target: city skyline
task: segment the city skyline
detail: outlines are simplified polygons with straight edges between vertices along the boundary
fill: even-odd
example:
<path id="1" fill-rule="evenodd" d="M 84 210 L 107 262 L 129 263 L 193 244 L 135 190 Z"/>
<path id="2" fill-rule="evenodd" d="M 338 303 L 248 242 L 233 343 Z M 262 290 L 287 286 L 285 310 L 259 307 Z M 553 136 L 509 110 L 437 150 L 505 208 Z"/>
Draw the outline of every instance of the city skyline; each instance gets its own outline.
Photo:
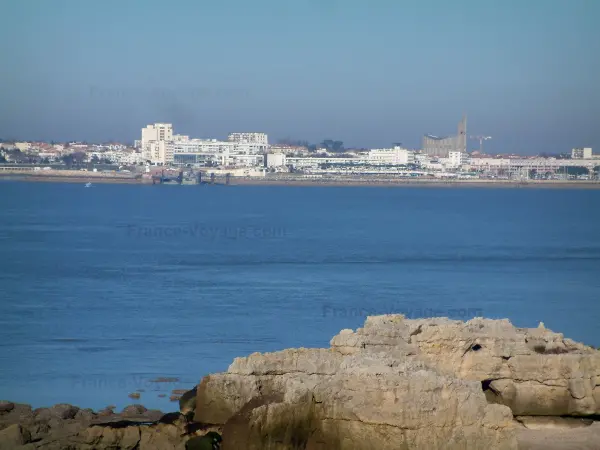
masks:
<path id="1" fill-rule="evenodd" d="M 600 132 L 596 125 L 600 112 L 600 91 L 596 80 L 600 65 L 600 32 L 592 19 L 600 13 L 600 4 L 592 1 L 528 3 L 508 2 L 483 4 L 469 0 L 448 3 L 439 1 L 394 3 L 381 0 L 372 6 L 354 1 L 300 1 L 287 5 L 265 0 L 247 4 L 236 0 L 207 4 L 179 1 L 166 6 L 153 1 L 78 3 L 61 0 L 52 3 L 6 2 L 0 7 L 8 21 L 0 31 L 5 69 L 0 75 L 5 88 L 0 93 L 0 136 L 7 139 L 30 140 L 132 141 L 142 123 L 166 122 L 175 124 L 179 133 L 207 138 L 225 136 L 232 130 L 261 130 L 276 140 L 290 138 L 318 143 L 327 138 L 342 140 L 348 147 L 381 148 L 396 142 L 417 149 L 424 134 L 453 135 L 457 118 L 468 113 L 470 134 L 495 136 L 486 146 L 486 153 L 566 153 L 573 147 L 600 147 Z M 469 150 L 478 149 L 478 141 L 468 140 Z M 207 19 L 198 27 L 198 17 Z"/>

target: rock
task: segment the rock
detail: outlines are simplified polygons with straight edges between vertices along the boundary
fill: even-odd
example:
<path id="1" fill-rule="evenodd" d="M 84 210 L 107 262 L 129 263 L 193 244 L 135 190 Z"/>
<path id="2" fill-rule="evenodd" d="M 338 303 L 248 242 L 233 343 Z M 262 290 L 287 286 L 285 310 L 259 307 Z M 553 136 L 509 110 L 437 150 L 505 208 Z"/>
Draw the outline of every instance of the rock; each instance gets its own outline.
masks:
<path id="1" fill-rule="evenodd" d="M 29 432 L 19 424 L 13 424 L 4 429 L 0 430 L 0 450 L 13 450 L 18 447 L 26 444 L 30 441 L 31 437 Z"/>
<path id="2" fill-rule="evenodd" d="M 600 383 L 596 383 L 600 376 L 600 353 L 584 345 L 571 340 L 542 326 L 537 328 L 516 328 L 507 320 L 493 320 L 478 318 L 465 322 L 443 318 L 407 320 L 397 315 L 368 317 L 363 328 L 354 331 L 344 330 L 331 340 L 332 348 L 343 354 L 352 354 L 364 352 L 380 352 L 417 357 L 443 373 L 467 380 L 479 381 L 491 390 L 486 394 L 490 401 L 507 405 L 517 415 L 567 415 L 580 416 L 600 414 Z"/>
<path id="3" fill-rule="evenodd" d="M 85 409 L 81 410 L 81 408 L 76 414 L 74 418 L 76 420 L 85 422 L 93 420 L 96 416 L 96 415 L 93 410 L 89 409 Z"/>
<path id="4" fill-rule="evenodd" d="M 107 406 L 107 407 L 99 411 L 98 411 L 97 415 L 100 416 L 110 416 L 114 414 L 114 409 L 117 407 L 110 405 L 112 406 Z"/>
<path id="5" fill-rule="evenodd" d="M 121 415 L 124 416 L 137 416 L 145 413 L 149 410 L 142 405 L 136 404 L 131 405 L 127 406 L 122 410 Z"/>
<path id="6" fill-rule="evenodd" d="M 166 415 L 156 410 L 148 410 L 141 405 L 130 405 L 120 414 L 112 413 L 112 406 L 107 409 L 112 414 L 102 416 L 88 409 L 83 410 L 69 405 L 55 405 L 49 408 L 40 408 L 33 412 L 29 405 L 15 404 L 11 411 L 0 416 L 0 449 L 41 450 L 89 450 L 94 449 L 101 450 L 116 449 L 156 450 L 160 449 L 173 450 L 183 450 L 185 441 L 189 437 L 188 424 L 184 417 L 178 413 Z"/>
<path id="7" fill-rule="evenodd" d="M 156 383 L 171 383 L 178 382 L 179 380 L 179 378 L 173 377 L 159 377 L 157 378 L 152 380 L 149 382 Z"/>
<path id="8" fill-rule="evenodd" d="M 195 421 L 224 425 L 224 449 L 246 448 L 260 449 L 275 445 L 288 449 L 300 441 L 300 448 L 455 449 L 471 448 L 516 449 L 518 428 L 524 426 L 513 420 L 513 414 L 532 416 L 594 416 L 600 414 L 600 353 L 541 326 L 527 329 L 516 328 L 507 320 L 490 320 L 478 318 L 465 322 L 441 318 L 409 320 L 400 315 L 367 317 L 363 329 L 342 331 L 332 339 L 330 349 L 293 349 L 235 359 L 226 372 L 205 377 L 196 389 Z"/>
<path id="9" fill-rule="evenodd" d="M 195 409 L 197 389 L 197 386 L 190 390 L 184 393 L 179 400 L 179 408 L 181 413 L 185 415 L 191 412 Z"/>
<path id="10" fill-rule="evenodd" d="M 278 442 L 290 448 L 298 442 L 303 443 L 298 448 L 311 448 L 319 443 L 327 448 L 373 448 L 395 450 L 400 448 L 431 449 L 493 448 L 499 449 L 516 449 L 515 427 L 510 410 L 505 406 L 488 404 L 479 383 L 444 376 L 417 360 L 396 359 L 385 355 L 342 355 L 334 351 L 298 349 L 236 359 L 227 372 L 206 377 L 198 388 L 195 419 L 200 422 L 224 424 L 224 450 L 237 448 L 258 449 L 268 448 Z M 247 447 L 238 447 L 245 441 L 249 443 Z"/>
<path id="11" fill-rule="evenodd" d="M 1 402 L 0 400 L 0 414 L 3 414 L 9 412 L 13 410 L 15 405 L 11 402 L 2 400 Z"/>
<path id="12" fill-rule="evenodd" d="M 180 396 L 190 391 L 186 390 L 187 389 L 173 389 L 171 393 L 174 395 L 176 395 Z"/>
<path id="13" fill-rule="evenodd" d="M 49 410 L 51 417 L 54 418 L 63 420 L 70 419 L 74 419 L 76 415 L 79 411 L 79 408 L 75 406 L 67 404 L 59 404 L 52 406 Z"/>
<path id="14" fill-rule="evenodd" d="M 142 395 L 138 392 L 133 392 L 135 393 L 130 393 L 128 396 L 129 398 L 134 399 L 139 399 L 141 396 Z"/>
<path id="15" fill-rule="evenodd" d="M 219 448 L 222 441 L 222 438 L 220 434 L 215 432 L 208 432 L 206 435 L 194 437 L 187 441 L 185 447 L 186 450 L 214 450 Z M 245 448 L 243 447 L 237 447 L 240 448 Z"/>
<path id="16" fill-rule="evenodd" d="M 579 427 L 570 429 L 554 429 L 550 428 L 530 429 L 523 428 L 518 431 L 518 436 L 519 450 L 596 450 L 600 449 L 600 422 L 596 422 L 591 425 L 583 428 Z"/>

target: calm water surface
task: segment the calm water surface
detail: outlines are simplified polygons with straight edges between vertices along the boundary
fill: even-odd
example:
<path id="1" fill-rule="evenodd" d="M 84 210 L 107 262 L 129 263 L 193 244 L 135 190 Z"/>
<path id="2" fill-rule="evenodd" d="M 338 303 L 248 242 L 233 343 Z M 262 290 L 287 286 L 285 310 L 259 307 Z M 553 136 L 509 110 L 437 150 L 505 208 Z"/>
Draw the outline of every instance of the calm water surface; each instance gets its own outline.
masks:
<path id="1" fill-rule="evenodd" d="M 600 190 L 521 189 L 270 187 L 96 185 L 0 182 L 0 398 L 43 406 L 64 402 L 92 408 L 133 403 L 126 395 L 142 388 L 141 404 L 170 411 L 177 406 L 158 396 L 177 388 L 192 388 L 204 374 L 226 370 L 235 356 L 294 347 L 324 347 L 341 328 L 359 328 L 367 314 L 398 312 L 413 317 L 439 315 L 464 320 L 478 315 L 509 319 L 519 326 L 537 326 L 538 322 L 588 344 L 600 345 Z M 153 383 L 157 377 L 175 377 L 177 382 Z"/>

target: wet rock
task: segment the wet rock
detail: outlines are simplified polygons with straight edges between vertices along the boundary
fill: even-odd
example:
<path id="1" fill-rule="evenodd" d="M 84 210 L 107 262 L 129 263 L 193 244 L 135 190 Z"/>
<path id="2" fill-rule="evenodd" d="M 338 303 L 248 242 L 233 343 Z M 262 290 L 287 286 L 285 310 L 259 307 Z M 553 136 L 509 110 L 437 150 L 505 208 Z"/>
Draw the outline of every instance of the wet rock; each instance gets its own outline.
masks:
<path id="1" fill-rule="evenodd" d="M 149 382 L 158 383 L 174 383 L 179 381 L 179 378 L 173 377 L 159 377 L 157 378 L 152 380 Z"/>

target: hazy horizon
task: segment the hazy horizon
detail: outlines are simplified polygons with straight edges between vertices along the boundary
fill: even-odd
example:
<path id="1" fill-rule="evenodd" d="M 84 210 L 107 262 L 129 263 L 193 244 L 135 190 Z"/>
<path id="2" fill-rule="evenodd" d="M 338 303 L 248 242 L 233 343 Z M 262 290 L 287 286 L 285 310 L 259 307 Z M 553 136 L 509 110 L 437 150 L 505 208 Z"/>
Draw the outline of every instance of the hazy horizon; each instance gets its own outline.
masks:
<path id="1" fill-rule="evenodd" d="M 153 0 L 119 3 L 113 0 L 100 3 L 59 0 L 51 2 L 0 0 L 0 10 L 5 20 L 0 30 L 0 50 L 3 57 L 0 98 L 0 138 L 27 140 L 132 141 L 139 138 L 141 127 L 153 122 L 172 122 L 175 132 L 199 138 L 223 138 L 235 130 L 268 132 L 271 143 L 284 137 L 318 143 L 327 138 L 343 141 L 347 147 L 384 147 L 398 141 L 410 148 L 420 148 L 423 134 L 453 135 L 463 114 L 468 115 L 468 134 L 493 136 L 484 145 L 485 153 L 564 153 L 575 147 L 591 147 L 600 152 L 600 86 L 600 29 L 597 25 L 600 3 L 593 0 L 559 1 L 415 1 L 299 0 L 294 2 L 223 0 L 206 4 L 184 0 L 168 3 Z M 480 142 L 469 139 L 469 150 L 476 150 Z"/>

